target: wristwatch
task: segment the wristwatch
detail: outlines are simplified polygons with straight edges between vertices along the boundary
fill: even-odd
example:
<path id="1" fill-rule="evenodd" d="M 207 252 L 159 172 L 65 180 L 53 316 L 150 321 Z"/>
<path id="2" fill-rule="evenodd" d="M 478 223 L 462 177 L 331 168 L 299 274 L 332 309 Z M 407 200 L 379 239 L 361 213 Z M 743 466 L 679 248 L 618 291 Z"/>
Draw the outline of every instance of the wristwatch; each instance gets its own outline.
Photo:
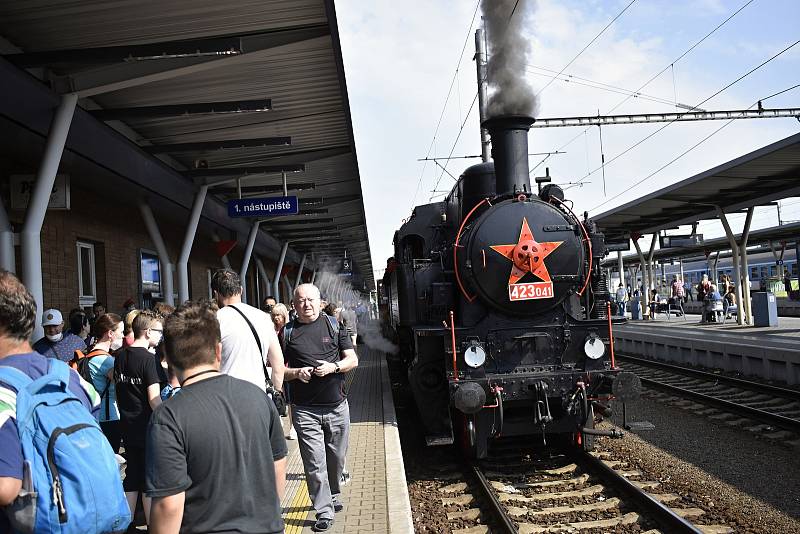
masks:
<path id="1" fill-rule="evenodd" d="M 338 363 L 335 363 L 335 370 L 334 372 L 338 374 L 341 370 L 340 371 L 340 367 Z"/>

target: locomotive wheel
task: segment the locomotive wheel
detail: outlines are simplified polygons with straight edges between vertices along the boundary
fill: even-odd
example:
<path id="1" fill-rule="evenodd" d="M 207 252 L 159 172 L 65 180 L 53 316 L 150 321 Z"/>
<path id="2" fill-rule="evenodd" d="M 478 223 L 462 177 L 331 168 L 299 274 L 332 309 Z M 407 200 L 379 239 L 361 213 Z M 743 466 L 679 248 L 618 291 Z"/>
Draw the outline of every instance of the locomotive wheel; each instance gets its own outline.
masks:
<path id="1" fill-rule="evenodd" d="M 472 415 L 464 415 L 464 454 L 469 459 L 477 459 L 477 438 L 475 424 L 475 417 Z"/>
<path id="2" fill-rule="evenodd" d="M 581 446 L 583 450 L 588 452 L 594 450 L 596 436 L 583 433 L 581 433 Z M 593 407 L 590 402 L 589 406 L 585 428 L 594 429 L 595 424 L 594 421 L 594 412 Z"/>

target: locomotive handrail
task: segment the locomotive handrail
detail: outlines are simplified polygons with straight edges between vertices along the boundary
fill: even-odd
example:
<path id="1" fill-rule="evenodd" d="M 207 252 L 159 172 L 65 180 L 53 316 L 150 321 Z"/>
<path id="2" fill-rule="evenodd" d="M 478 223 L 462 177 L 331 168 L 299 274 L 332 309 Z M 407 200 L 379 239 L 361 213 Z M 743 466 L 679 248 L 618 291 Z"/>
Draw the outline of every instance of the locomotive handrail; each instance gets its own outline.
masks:
<path id="1" fill-rule="evenodd" d="M 473 302 L 476 297 L 468 295 L 461 281 L 457 260 L 457 252 L 460 245 L 459 244 L 461 234 L 467 222 L 472 215 L 479 207 L 488 202 L 488 198 L 484 198 L 481 202 L 474 206 L 462 221 L 456 236 L 453 249 L 454 269 L 457 283 L 462 293 L 469 303 Z"/>
<path id="2" fill-rule="evenodd" d="M 592 267 L 592 252 L 591 241 L 583 224 L 580 220 L 574 213 L 572 209 L 568 207 L 565 203 L 553 195 L 550 199 L 558 202 L 563 208 L 569 212 L 569 213 L 578 224 L 581 229 L 588 247 L 588 253 L 589 259 L 587 275 L 583 286 L 577 294 L 582 297 L 591 277 Z"/>

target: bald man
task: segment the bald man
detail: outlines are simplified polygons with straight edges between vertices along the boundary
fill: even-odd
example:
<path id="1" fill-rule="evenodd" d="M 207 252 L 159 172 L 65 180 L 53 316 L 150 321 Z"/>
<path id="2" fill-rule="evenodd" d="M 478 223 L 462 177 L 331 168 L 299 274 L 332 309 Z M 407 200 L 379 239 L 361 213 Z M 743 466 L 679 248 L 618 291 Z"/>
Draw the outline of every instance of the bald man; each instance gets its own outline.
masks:
<path id="1" fill-rule="evenodd" d="M 283 379 L 291 382 L 292 421 L 298 435 L 298 442 L 304 466 L 309 493 L 316 512 L 316 521 L 312 529 L 316 532 L 328 531 L 333 525 L 335 512 L 344 509 L 340 498 L 340 482 L 348 446 L 350 420 L 348 403 L 344 391 L 345 374 L 358 366 L 358 359 L 346 329 L 340 327 L 335 318 L 321 313 L 320 290 L 312 284 L 302 284 L 294 291 L 293 305 L 298 317 L 284 327 L 284 353 L 288 363 Z"/>

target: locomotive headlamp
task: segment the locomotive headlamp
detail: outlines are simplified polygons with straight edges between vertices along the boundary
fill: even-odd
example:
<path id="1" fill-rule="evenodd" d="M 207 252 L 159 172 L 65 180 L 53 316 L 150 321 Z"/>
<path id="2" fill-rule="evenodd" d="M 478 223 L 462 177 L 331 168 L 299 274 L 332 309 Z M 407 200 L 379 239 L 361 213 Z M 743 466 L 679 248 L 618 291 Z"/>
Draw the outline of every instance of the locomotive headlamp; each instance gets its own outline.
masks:
<path id="1" fill-rule="evenodd" d="M 473 342 L 466 350 L 464 354 L 465 363 L 472 368 L 478 368 L 484 364 L 486 359 L 486 354 L 484 348 L 477 343 Z"/>
<path id="2" fill-rule="evenodd" d="M 596 360 L 602 357 L 605 353 L 605 346 L 602 340 L 597 334 L 591 332 L 587 337 L 584 343 L 584 351 L 586 356 L 592 360 Z"/>

